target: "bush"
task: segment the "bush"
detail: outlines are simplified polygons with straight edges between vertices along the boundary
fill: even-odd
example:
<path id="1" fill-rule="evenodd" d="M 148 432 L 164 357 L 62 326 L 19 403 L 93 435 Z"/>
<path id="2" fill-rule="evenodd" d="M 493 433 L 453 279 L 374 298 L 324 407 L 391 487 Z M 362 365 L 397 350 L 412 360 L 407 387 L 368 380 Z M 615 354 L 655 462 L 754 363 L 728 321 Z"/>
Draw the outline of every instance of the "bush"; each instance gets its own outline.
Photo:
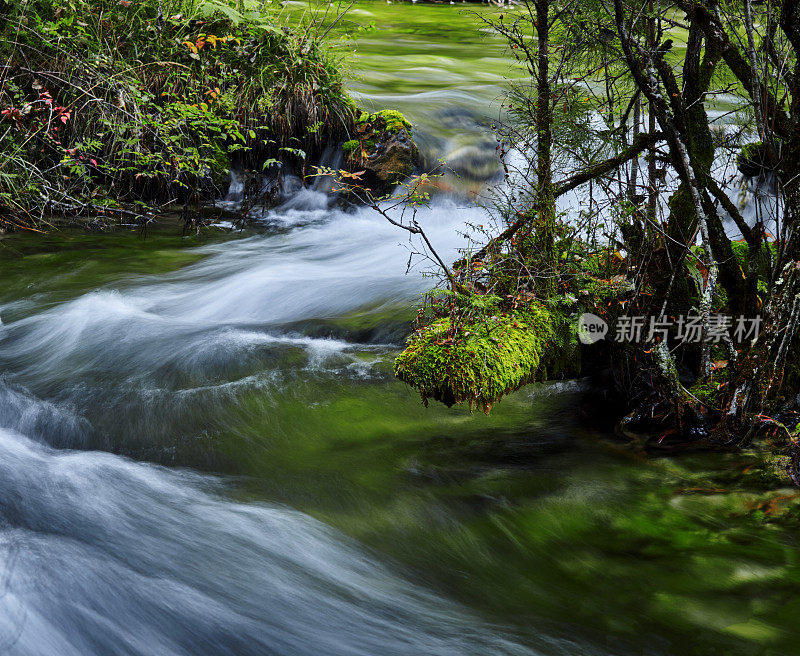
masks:
<path id="1" fill-rule="evenodd" d="M 355 121 L 353 104 L 346 93 L 337 60 L 320 43 L 314 30 L 283 27 L 261 13 L 238 11 L 222 2 L 164 1 L 162 14 L 157 0 L 60 0 L 21 9 L 7 7 L 0 49 L 7 63 L 0 89 L 0 205 L 6 226 L 40 226 L 48 213 L 110 210 L 124 203 L 161 204 L 217 197 L 232 162 L 239 167 L 262 167 L 280 160 L 292 161 L 300 168 L 328 142 L 350 132 Z"/>

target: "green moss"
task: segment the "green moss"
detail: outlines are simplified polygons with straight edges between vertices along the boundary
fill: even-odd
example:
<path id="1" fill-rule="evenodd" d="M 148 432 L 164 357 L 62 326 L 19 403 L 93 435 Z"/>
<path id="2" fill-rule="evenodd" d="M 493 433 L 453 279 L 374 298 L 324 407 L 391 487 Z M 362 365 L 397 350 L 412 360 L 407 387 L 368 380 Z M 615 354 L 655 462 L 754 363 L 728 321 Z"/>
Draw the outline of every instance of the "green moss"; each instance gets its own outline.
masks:
<path id="1" fill-rule="evenodd" d="M 371 114 L 367 112 L 362 112 L 358 119 L 357 123 L 362 124 L 369 123 L 376 124 L 381 118 L 385 123 L 385 131 L 394 134 L 404 129 L 411 135 L 412 129 L 412 124 L 407 120 L 403 114 L 398 111 L 386 109 Z"/>
<path id="2" fill-rule="evenodd" d="M 688 392 L 703 403 L 713 407 L 717 405 L 717 400 L 724 389 L 720 385 L 720 381 L 704 380 L 699 380 L 687 389 Z"/>
<path id="3" fill-rule="evenodd" d="M 774 241 L 762 243 L 758 253 L 754 256 L 757 258 L 755 262 L 751 262 L 752 256 L 748 245 L 744 239 L 731 242 L 732 250 L 743 272 L 749 274 L 752 267 L 756 268 L 758 277 L 756 283 L 758 293 L 764 301 L 769 293 L 769 282 L 772 264 L 777 256 L 777 243 Z"/>
<path id="4" fill-rule="evenodd" d="M 764 143 L 759 141 L 743 145 L 736 159 L 738 170 L 747 177 L 754 177 L 762 175 L 771 170 L 767 149 Z"/>
<path id="5" fill-rule="evenodd" d="M 356 151 L 359 146 L 359 141 L 355 139 L 348 141 L 344 143 L 342 147 L 345 154 L 350 154 Z"/>
<path id="6" fill-rule="evenodd" d="M 405 118 L 403 114 L 395 110 L 382 110 L 376 114 L 386 121 L 386 129 L 393 133 L 399 132 L 401 129 L 405 129 L 410 133 L 412 129 L 411 123 Z"/>
<path id="7" fill-rule="evenodd" d="M 600 278 L 581 272 L 575 275 L 575 291 L 584 305 L 601 312 L 611 302 L 623 298 L 634 290 L 634 284 L 623 275 L 615 276 L 611 278 Z"/>
<path id="8" fill-rule="evenodd" d="M 755 142 L 746 144 L 741 148 L 739 157 L 746 159 L 749 159 L 757 156 L 763 145 L 762 142 Z"/>
<path id="9" fill-rule="evenodd" d="M 748 245 L 744 239 L 731 241 L 731 248 L 740 266 L 744 269 L 746 269 L 749 257 L 749 249 Z"/>
<path id="10" fill-rule="evenodd" d="M 750 258 L 750 250 L 748 245 L 744 239 L 731 242 L 732 250 L 743 270 L 747 270 Z M 759 260 L 759 267 L 764 268 L 768 267 L 770 261 L 777 256 L 777 244 L 773 241 L 762 244 L 758 254 Z"/>
<path id="11" fill-rule="evenodd" d="M 489 316 L 459 326 L 454 337 L 450 335 L 451 323 L 449 318 L 439 319 L 413 334 L 409 339 L 408 346 L 395 362 L 395 375 L 419 390 L 425 403 L 430 397 L 449 405 L 466 401 L 472 406 L 476 403 L 486 411 L 504 395 L 532 381 L 542 366 L 546 349 L 550 348 L 557 331 L 557 321 L 551 312 L 538 305 L 528 311 Z"/>

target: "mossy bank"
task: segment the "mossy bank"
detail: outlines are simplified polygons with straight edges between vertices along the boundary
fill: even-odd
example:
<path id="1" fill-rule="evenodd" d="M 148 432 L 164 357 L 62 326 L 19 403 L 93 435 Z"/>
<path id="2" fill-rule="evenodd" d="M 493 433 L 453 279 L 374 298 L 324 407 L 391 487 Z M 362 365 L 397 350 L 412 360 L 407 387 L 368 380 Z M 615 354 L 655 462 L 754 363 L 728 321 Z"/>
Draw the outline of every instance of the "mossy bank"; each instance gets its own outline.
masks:
<path id="1" fill-rule="evenodd" d="M 268 4 L 257 10 L 222 2 L 194 2 L 190 0 L 58 0 L 52 3 L 0 4 L 3 67 L 0 80 L 0 229 L 46 229 L 55 221 L 72 221 L 86 215 L 101 223 L 117 219 L 140 222 L 171 206 L 193 207 L 225 196 L 231 168 L 278 181 L 288 169 L 302 178 L 310 173 L 326 148 L 352 140 L 365 121 L 345 89 L 346 64 L 337 45 L 324 42 L 326 17 L 285 15 Z M 410 124 L 397 113 L 380 113 L 389 136 L 399 124 L 410 138 Z M 270 202 L 269 192 L 257 201 Z M 377 141 L 384 137 L 375 125 Z"/>
<path id="2" fill-rule="evenodd" d="M 466 402 L 471 408 L 476 405 L 487 412 L 505 395 L 529 383 L 576 370 L 568 361 L 577 362 L 575 346 L 570 338 L 573 332 L 570 319 L 558 310 L 549 309 L 538 303 L 514 309 L 504 309 L 497 298 L 478 299 L 458 294 L 436 294 L 431 300 L 432 316 L 418 327 L 410 337 L 406 349 L 396 358 L 395 371 L 397 377 L 416 388 L 425 403 L 432 399 L 451 405 Z"/>

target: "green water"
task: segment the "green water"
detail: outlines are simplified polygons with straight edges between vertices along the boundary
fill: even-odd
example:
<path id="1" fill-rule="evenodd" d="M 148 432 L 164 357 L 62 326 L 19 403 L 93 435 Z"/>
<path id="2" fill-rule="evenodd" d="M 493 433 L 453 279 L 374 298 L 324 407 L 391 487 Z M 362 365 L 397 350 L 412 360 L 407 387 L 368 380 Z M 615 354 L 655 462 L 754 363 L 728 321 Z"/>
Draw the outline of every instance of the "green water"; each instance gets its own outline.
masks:
<path id="1" fill-rule="evenodd" d="M 406 255 L 394 233 L 370 215 L 318 214 L 276 230 L 221 231 L 187 237 L 168 225 L 146 236 L 126 232 L 13 237 L 0 241 L 0 355 L 1 383 L 81 419 L 74 425 L 59 418 L 31 423 L 0 413 L 3 425 L 60 447 L 105 450 L 138 460 L 222 475 L 226 499 L 252 504 L 274 504 L 304 512 L 365 546 L 369 557 L 447 600 L 459 603 L 495 630 L 539 654 L 800 655 L 800 514 L 791 490 L 759 474 L 757 454 L 692 454 L 669 458 L 647 458 L 613 436 L 601 421 L 602 405 L 570 385 L 533 385 L 504 400 L 488 417 L 462 408 L 423 407 L 415 393 L 392 377 L 392 366 L 425 281 L 403 272 Z M 464 131 L 483 139 L 480 120 L 438 128 L 446 109 L 475 109 L 469 116 L 489 117 L 508 68 L 499 43 L 482 32 L 459 5 L 395 5 L 362 2 L 350 15 L 379 27 L 359 40 L 353 88 L 377 106 L 398 106 L 439 140 Z M 424 218 L 438 226 L 441 241 L 472 216 L 463 201 L 433 208 Z"/>
<path id="2" fill-rule="evenodd" d="M 186 393 L 179 402 L 149 398 L 149 420 L 124 373 L 103 382 L 102 406 L 81 409 L 99 432 L 112 434 L 94 446 L 172 465 L 190 466 L 231 475 L 230 494 L 245 501 L 265 500 L 300 509 L 362 542 L 404 569 L 409 578 L 476 609 L 483 617 L 546 653 L 557 653 L 542 636 L 576 639 L 584 650 L 594 646 L 616 654 L 795 654 L 800 582 L 798 513 L 777 505 L 779 520 L 758 510 L 757 504 L 778 494 L 745 470 L 755 461 L 753 456 L 707 454 L 655 460 L 639 457 L 608 434 L 592 429 L 592 408 L 581 418 L 582 395 L 566 392 L 551 394 L 547 385 L 524 389 L 499 405 L 490 417 L 435 405 L 425 410 L 411 390 L 391 379 L 392 348 L 356 344 L 315 370 L 301 348 L 288 347 L 220 367 L 219 372 L 184 375 L 170 384 Z M 70 235 L 12 240 L 0 255 L 7 282 L 0 295 L 4 321 L 42 311 L 92 289 L 136 287 L 179 270 L 187 272 L 210 256 L 208 246 L 174 235 Z M 365 309 L 326 319 L 345 338 L 354 330 L 390 324 L 398 312 Z M 275 385 L 247 384 L 225 395 L 215 386 L 256 376 L 266 369 L 282 374 Z M 368 369 L 365 377 L 340 372 L 361 362 Z M 20 367 L 24 381 L 36 388 L 35 377 Z M 60 396 L 45 385 L 41 396 Z M 213 247 L 232 248 L 234 241 Z"/>

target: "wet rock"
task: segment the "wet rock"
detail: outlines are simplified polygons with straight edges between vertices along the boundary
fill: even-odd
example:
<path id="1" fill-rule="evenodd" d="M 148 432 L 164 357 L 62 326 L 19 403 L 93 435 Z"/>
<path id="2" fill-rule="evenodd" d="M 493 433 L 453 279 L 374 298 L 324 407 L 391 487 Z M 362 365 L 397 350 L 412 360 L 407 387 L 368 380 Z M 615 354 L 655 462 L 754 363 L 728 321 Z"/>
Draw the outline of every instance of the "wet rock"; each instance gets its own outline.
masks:
<path id="1" fill-rule="evenodd" d="M 475 143 L 459 147 L 445 155 L 446 166 L 459 176 L 470 180 L 487 181 L 501 174 L 500 162 L 496 152 L 495 142 L 487 140 L 482 140 Z"/>
<path id="2" fill-rule="evenodd" d="M 391 110 L 385 110 L 374 114 L 362 113 L 357 125 L 357 138 L 342 144 L 345 155 L 345 169 L 353 173 L 360 173 L 357 183 L 370 191 L 374 195 L 385 195 L 412 173 L 419 160 L 419 151 L 413 140 L 411 124 L 398 112 Z"/>
<path id="3" fill-rule="evenodd" d="M 736 161 L 738 170 L 747 178 L 751 178 L 765 176 L 774 170 L 775 162 L 774 154 L 768 146 L 762 142 L 755 142 L 744 145 L 737 156 Z"/>
<path id="4" fill-rule="evenodd" d="M 430 159 L 433 163 L 443 158 L 447 170 L 451 171 L 458 177 L 468 181 L 487 182 L 499 176 L 502 170 L 497 152 L 497 145 L 491 125 L 482 114 L 466 107 L 457 106 L 439 110 L 436 114 L 436 118 L 446 138 L 438 145 L 438 149 Z"/>

